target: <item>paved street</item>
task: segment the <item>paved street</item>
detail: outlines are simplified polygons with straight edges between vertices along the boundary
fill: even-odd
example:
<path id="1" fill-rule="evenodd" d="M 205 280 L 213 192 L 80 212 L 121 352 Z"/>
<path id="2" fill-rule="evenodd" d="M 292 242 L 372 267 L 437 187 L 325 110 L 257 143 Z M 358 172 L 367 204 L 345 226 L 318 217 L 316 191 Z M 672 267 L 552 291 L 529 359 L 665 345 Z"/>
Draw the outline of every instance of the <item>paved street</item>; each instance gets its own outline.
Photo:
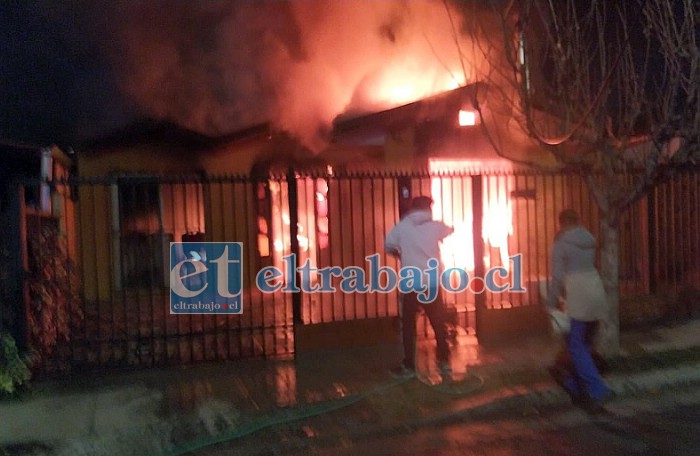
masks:
<path id="1" fill-rule="evenodd" d="M 267 442 L 258 454 L 251 442 L 229 442 L 195 453 L 199 455 L 252 454 L 374 455 L 425 455 L 438 456 L 461 455 L 637 455 L 700 455 L 700 385 L 682 389 L 612 401 L 606 408 L 606 412 L 598 415 L 590 415 L 572 406 L 541 407 L 537 406 L 517 406 L 509 410 L 501 410 L 475 418 L 467 418 L 451 424 L 430 426 L 419 429 L 405 429 L 392 435 L 368 437 L 354 441 L 326 439 L 314 442 L 314 437 L 310 435 L 305 443 L 281 441 L 275 446 L 271 440 L 282 434 L 269 434 L 259 437 Z"/>
<path id="2" fill-rule="evenodd" d="M 419 351 L 419 378 L 403 380 L 392 379 L 386 369 L 398 360 L 398 345 L 390 344 L 302 353 L 293 360 L 248 360 L 232 363 L 114 373 L 102 376 L 90 374 L 36 383 L 24 396 L 0 402 L 0 456 L 93 456 L 134 455 L 138 456 L 324 454 L 499 454 L 548 454 L 700 454 L 695 436 L 700 434 L 694 409 L 700 402 L 700 367 L 700 320 L 680 324 L 622 334 L 623 355 L 610 360 L 611 370 L 606 379 L 618 397 L 610 406 L 611 415 L 594 419 L 570 405 L 565 393 L 548 377 L 546 369 L 559 346 L 546 336 L 490 348 L 461 338 L 452 350 L 453 374 L 443 379 L 435 370 L 434 349 L 426 342 Z M 679 427 L 678 420 L 689 418 Z"/>

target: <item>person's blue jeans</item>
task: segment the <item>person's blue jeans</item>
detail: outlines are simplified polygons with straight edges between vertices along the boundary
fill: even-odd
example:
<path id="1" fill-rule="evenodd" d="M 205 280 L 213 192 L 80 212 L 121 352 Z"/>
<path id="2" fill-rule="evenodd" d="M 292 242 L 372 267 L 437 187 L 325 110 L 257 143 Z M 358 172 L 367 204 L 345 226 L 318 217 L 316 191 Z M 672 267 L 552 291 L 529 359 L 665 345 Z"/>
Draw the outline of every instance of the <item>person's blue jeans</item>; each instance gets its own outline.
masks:
<path id="1" fill-rule="evenodd" d="M 601 378 L 598 370 L 591 355 L 593 337 L 597 329 L 598 322 L 587 322 L 571 319 L 571 328 L 567 338 L 567 348 L 569 352 L 574 369 L 571 375 L 564 379 L 564 386 L 572 397 L 578 399 L 590 398 L 594 400 L 599 399 L 606 395 L 610 390 Z"/>

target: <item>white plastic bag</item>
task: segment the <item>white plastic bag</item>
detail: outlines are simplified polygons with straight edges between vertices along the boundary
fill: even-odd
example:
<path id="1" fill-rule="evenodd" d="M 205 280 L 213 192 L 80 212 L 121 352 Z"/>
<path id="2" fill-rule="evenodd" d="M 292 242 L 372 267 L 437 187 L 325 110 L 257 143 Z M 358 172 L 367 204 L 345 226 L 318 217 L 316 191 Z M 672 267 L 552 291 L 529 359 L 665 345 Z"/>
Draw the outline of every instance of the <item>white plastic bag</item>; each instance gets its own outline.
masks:
<path id="1" fill-rule="evenodd" d="M 554 333 L 562 336 L 567 335 L 570 331 L 571 323 L 571 319 L 566 313 L 556 309 L 549 310 L 550 319 Z"/>

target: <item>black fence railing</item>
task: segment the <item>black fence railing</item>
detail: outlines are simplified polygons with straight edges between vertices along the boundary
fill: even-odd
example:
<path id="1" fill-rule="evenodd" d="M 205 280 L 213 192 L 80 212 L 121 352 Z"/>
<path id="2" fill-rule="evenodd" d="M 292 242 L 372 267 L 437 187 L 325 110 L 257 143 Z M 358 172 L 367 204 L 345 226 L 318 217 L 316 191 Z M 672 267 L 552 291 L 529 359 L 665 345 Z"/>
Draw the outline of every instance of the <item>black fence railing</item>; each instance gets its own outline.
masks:
<path id="1" fill-rule="evenodd" d="M 597 234 L 599 219 L 597 207 L 580 177 L 567 174 L 522 173 L 380 174 L 341 175 L 328 173 L 256 177 L 128 177 L 51 183 L 54 197 L 48 207 L 27 208 L 25 228 L 30 282 L 27 308 L 30 324 L 30 339 L 47 369 L 87 366 L 147 366 L 263 356 L 291 356 L 294 351 L 294 326 L 398 316 L 398 293 L 289 292 L 262 293 L 256 285 L 256 275 L 264 267 L 275 267 L 289 274 L 290 254 L 296 253 L 296 265 L 308 264 L 308 274 L 291 274 L 310 290 L 322 281 L 339 290 L 343 277 L 323 276 L 317 271 L 335 266 L 367 272 L 369 257 L 377 253 L 381 265 L 396 269 L 400 265 L 383 253 L 384 236 L 405 212 L 410 197 L 429 194 L 434 200 L 434 216 L 455 227 L 455 234 L 444 241 L 441 259 L 445 266 L 467 271 L 472 278 L 481 265 L 477 258 L 483 252 L 483 271 L 499 267 L 499 284 L 520 284 L 527 292 L 480 292 L 478 279 L 461 292 L 444 294 L 454 328 L 475 335 L 477 305 L 493 311 L 539 305 L 549 276 L 550 245 L 557 229 L 556 216 L 564 207 L 577 209 L 585 225 Z M 700 286 L 700 242 L 696 232 L 700 221 L 700 175 L 688 172 L 660 185 L 623 215 L 620 230 L 620 283 L 623 296 L 677 293 L 686 288 Z M 215 241 L 241 242 L 243 246 L 243 313 L 239 315 L 171 315 L 169 304 L 170 242 Z M 427 324 L 422 335 L 431 336 Z M 452 275 L 453 287 L 460 277 Z"/>

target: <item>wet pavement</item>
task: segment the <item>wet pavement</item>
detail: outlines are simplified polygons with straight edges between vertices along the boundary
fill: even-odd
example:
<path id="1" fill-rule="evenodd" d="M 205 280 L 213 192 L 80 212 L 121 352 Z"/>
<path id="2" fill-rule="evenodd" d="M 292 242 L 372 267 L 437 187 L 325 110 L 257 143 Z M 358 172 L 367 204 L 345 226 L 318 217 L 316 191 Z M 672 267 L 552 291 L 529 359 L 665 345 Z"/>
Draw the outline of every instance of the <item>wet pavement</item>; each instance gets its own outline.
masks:
<path id="1" fill-rule="evenodd" d="M 299 354 L 295 360 L 249 360 L 183 368 L 157 369 L 102 375 L 87 374 L 65 379 L 35 383 L 32 392 L 16 400 L 0 402 L 0 454 L 112 455 L 127 454 L 205 454 L 221 445 L 232 445 L 251 453 L 254 448 L 275 454 L 276 444 L 303 448 L 309 441 L 354 439 L 369 435 L 381 435 L 434 423 L 447 423 L 465 414 L 494 413 L 517 405 L 522 411 L 538 406 L 567 406 L 567 399 L 545 373 L 560 345 L 557 340 L 545 335 L 490 348 L 477 345 L 474 337 L 459 333 L 452 349 L 452 374 L 444 378 L 436 371 L 433 344 L 427 340 L 419 345 L 417 379 L 395 380 L 386 371 L 400 360 L 400 345 L 394 344 L 317 351 Z M 623 397 L 700 381 L 700 320 L 684 324 L 622 333 L 622 357 L 611 360 L 612 371 L 607 381 Z"/>
<path id="2" fill-rule="evenodd" d="M 314 445 L 296 449 L 287 447 L 279 451 L 284 454 L 343 455 L 421 455 L 440 456 L 463 455 L 583 455 L 609 456 L 630 455 L 696 455 L 700 453 L 700 385 L 685 390 L 617 400 L 607 406 L 605 412 L 594 415 L 587 414 L 576 408 L 567 406 L 522 410 L 515 408 L 508 413 L 475 420 L 465 415 L 462 420 L 442 426 L 423 426 L 407 432 L 370 438 L 332 442 L 329 446 L 317 441 Z M 220 445 L 196 454 L 209 456 L 231 454 L 232 446 Z"/>

